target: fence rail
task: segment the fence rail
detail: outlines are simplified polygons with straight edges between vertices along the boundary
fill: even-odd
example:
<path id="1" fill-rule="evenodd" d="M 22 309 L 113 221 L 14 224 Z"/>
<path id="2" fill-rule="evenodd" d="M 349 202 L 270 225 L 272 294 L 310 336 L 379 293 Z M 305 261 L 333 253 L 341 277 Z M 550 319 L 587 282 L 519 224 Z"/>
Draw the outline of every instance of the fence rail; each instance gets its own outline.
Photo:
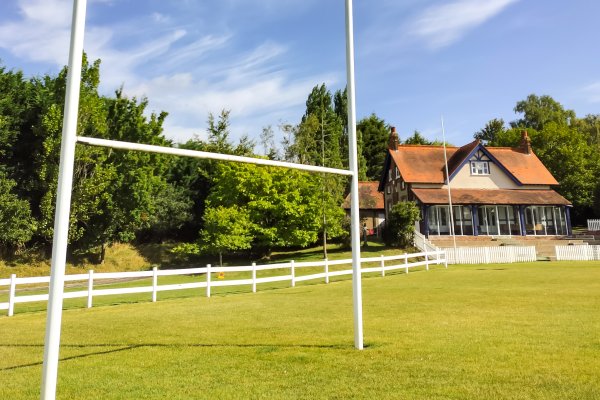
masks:
<path id="1" fill-rule="evenodd" d="M 448 263 L 453 264 L 479 264 L 502 263 L 531 262 L 537 259 L 535 246 L 496 246 L 492 247 L 468 247 L 446 248 Z"/>
<path id="2" fill-rule="evenodd" d="M 92 308 L 94 297 L 103 296 L 143 293 L 150 293 L 152 301 L 156 303 L 159 292 L 189 289 L 204 289 L 207 297 L 211 297 L 211 288 L 229 286 L 250 286 L 252 291 L 256 293 L 258 284 L 285 281 L 289 281 L 293 288 L 297 282 L 321 279 L 328 284 L 331 277 L 352 275 L 352 259 L 336 260 L 325 260 L 310 262 L 290 262 L 277 264 L 241 266 L 229 267 L 214 267 L 210 265 L 200 268 L 165 270 L 159 270 L 155 267 L 152 271 L 105 273 L 97 273 L 90 271 L 86 274 L 65 275 L 65 282 L 80 282 L 84 290 L 64 292 L 64 299 L 87 298 L 87 307 Z M 438 250 L 408 254 L 362 258 L 360 264 L 373 263 L 377 266 L 361 268 L 361 273 L 380 273 L 383 277 L 388 271 L 401 270 L 408 274 L 409 269 L 424 266 L 427 271 L 433 265 L 443 265 L 447 268 L 445 252 Z M 9 279 L 0 279 L 0 287 L 8 286 L 8 302 L 0 302 L 0 310 L 7 310 L 8 317 L 14 315 L 15 304 L 48 301 L 48 293 L 24 295 L 17 295 L 17 286 L 47 284 L 51 278 L 47 276 L 41 277 L 17 278 L 14 273 Z M 139 278 L 152 278 L 151 285 L 136 287 L 99 289 L 96 285 L 106 284 L 107 280 L 120 279 L 137 279 Z M 159 285 L 159 278 L 167 276 L 189 276 L 200 275 L 195 282 Z M 233 272 L 250 273 L 249 278 L 228 280 L 214 279 L 213 274 L 228 273 Z M 284 270 L 287 274 L 257 277 L 259 271 Z M 323 272 L 303 275 L 298 273 L 304 268 L 314 268 L 323 267 Z M 330 267 L 349 265 L 350 269 L 330 270 Z M 38 289 L 47 290 L 47 286 Z"/>
<path id="3" fill-rule="evenodd" d="M 578 261 L 589 261 L 600 260 L 600 246 L 594 245 L 582 244 L 584 245 L 575 245 L 559 246 L 555 246 L 556 252 L 556 259 L 559 261 L 571 260 Z"/>
<path id="4" fill-rule="evenodd" d="M 587 221 L 588 231 L 600 231 L 600 219 L 588 219 Z"/>

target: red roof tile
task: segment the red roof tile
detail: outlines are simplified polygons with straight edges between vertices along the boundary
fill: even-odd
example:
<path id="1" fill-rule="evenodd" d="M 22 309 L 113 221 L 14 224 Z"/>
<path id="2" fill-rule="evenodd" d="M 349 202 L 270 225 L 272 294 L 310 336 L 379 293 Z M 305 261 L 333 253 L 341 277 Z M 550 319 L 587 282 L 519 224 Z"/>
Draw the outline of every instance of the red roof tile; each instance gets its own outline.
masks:
<path id="1" fill-rule="evenodd" d="M 496 204 L 519 205 L 570 205 L 571 203 L 562 196 L 553 190 L 513 190 L 501 189 L 497 190 L 491 189 L 486 190 L 482 189 L 451 189 L 451 195 L 453 204 L 461 205 L 474 204 L 488 204 L 492 205 Z M 448 204 L 448 193 L 447 189 L 431 189 L 413 188 L 412 190 L 416 197 L 424 204 Z"/>
<path id="2" fill-rule="evenodd" d="M 378 188 L 379 182 L 375 182 L 361 181 L 359 184 L 359 209 L 384 209 L 384 198 L 382 192 L 378 192 Z M 344 209 L 350 209 L 350 194 L 348 194 L 345 199 L 343 205 Z"/>
<path id="3" fill-rule="evenodd" d="M 397 150 L 389 150 L 390 155 L 399 169 L 404 181 L 410 183 L 437 183 L 441 184 L 445 183 L 444 160 L 444 150 L 442 146 L 400 145 Z M 485 147 L 488 152 L 522 184 L 557 185 L 559 184 L 534 153 L 526 154 L 517 148 Z M 452 146 L 447 147 L 448 162 L 451 173 L 458 167 L 478 144 L 477 140 L 460 148 Z"/>

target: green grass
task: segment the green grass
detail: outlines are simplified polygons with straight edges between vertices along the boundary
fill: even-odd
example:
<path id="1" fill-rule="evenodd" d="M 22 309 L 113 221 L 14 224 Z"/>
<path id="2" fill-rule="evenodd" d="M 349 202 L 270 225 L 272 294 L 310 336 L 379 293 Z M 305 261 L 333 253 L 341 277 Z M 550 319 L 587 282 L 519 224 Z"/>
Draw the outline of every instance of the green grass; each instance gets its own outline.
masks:
<path id="1" fill-rule="evenodd" d="M 305 399 L 600 399 L 600 262 L 460 266 L 363 279 L 365 351 L 355 351 L 352 345 L 352 290 L 350 281 L 231 295 L 224 293 L 208 299 L 202 296 L 166 299 L 155 303 L 124 304 L 86 309 L 73 309 L 64 311 L 58 399 L 233 399 L 242 398 Z M 45 312 L 30 312 L 0 318 L 0 399 L 31 399 L 39 396 L 45 317 Z"/>

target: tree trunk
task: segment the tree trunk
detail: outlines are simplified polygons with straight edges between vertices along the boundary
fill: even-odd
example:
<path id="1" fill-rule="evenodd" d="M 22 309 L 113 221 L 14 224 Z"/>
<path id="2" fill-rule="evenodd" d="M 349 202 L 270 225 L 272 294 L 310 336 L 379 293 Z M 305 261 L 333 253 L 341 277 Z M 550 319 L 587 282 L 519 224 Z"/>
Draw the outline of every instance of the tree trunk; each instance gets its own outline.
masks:
<path id="1" fill-rule="evenodd" d="M 101 249 L 99 257 L 99 264 L 102 265 L 103 265 L 105 261 L 106 249 L 106 244 L 104 243 L 101 244 Z"/>

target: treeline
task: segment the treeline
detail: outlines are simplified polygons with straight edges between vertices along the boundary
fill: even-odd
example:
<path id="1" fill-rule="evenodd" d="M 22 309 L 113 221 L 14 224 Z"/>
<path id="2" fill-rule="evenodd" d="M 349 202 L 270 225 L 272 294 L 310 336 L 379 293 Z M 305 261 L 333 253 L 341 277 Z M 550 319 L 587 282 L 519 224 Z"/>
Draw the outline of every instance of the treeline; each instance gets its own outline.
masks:
<path id="1" fill-rule="evenodd" d="M 514 111 L 522 117 L 506 125 L 502 119 L 492 119 L 479 131 L 473 136 L 492 146 L 518 146 L 521 140 L 521 131 L 526 130 L 531 140 L 531 144 L 535 153 L 561 185 L 555 189 L 573 203 L 574 222 L 585 225 L 587 218 L 600 218 L 600 114 L 579 118 L 573 110 L 568 110 L 550 96 L 537 96 L 533 94 L 516 104 Z"/>
<path id="2" fill-rule="evenodd" d="M 284 169 L 101 148 L 79 145 L 76 151 L 69 236 L 69 251 L 96 255 L 99 262 L 103 260 L 106 247 L 115 242 L 155 242 L 169 240 L 187 244 L 176 247 L 180 252 L 193 254 L 247 252 L 262 257 L 277 248 L 304 247 L 333 240 L 347 240 L 349 226 L 341 205 L 349 184 L 346 178 L 324 174 L 312 174 Z M 264 128 L 257 143 L 244 136 L 236 142 L 230 140 L 229 111 L 208 115 L 206 139 L 197 137 L 176 145 L 164 137 L 163 126 L 167 113 L 146 113 L 147 99 L 127 98 L 119 88 L 112 97 L 99 95 L 100 60 L 90 63 L 84 56 L 78 126 L 78 135 L 125 141 L 279 160 L 338 168 L 348 168 L 348 135 L 346 93 L 339 90 L 332 93 L 324 84 L 315 86 L 308 96 L 304 114 L 298 123 L 278 126 L 284 140 L 276 142 L 273 127 Z M 0 65 L 0 255 L 10 256 L 25 250 L 49 254 L 52 240 L 66 79 L 66 68 L 58 74 L 26 79 L 21 72 L 8 70 Z M 575 217 L 582 221 L 585 217 L 600 216 L 600 116 L 591 115 L 581 119 L 549 97 L 531 95 L 514 109 L 523 116 L 506 127 L 502 120 L 494 119 L 474 135 L 491 145 L 512 146 L 518 145 L 521 129 L 527 129 L 536 153 L 562 185 L 557 189 L 575 205 Z M 373 113 L 357 124 L 360 180 L 380 180 L 389 137 L 389 125 Z M 416 131 L 403 142 L 413 144 L 433 144 Z"/>
<path id="3" fill-rule="evenodd" d="M 279 169 L 78 145 L 76 151 L 69 235 L 70 252 L 95 254 L 101 263 L 107 246 L 115 242 L 147 242 L 169 240 L 189 243 L 178 247 L 180 251 L 190 253 L 216 253 L 236 251 L 250 251 L 259 255 L 269 254 L 274 248 L 307 246 L 326 240 L 343 240 L 348 233 L 341 204 L 348 183 L 344 178 Z M 59 74 L 26 79 L 20 71 L 12 71 L 0 66 L 0 251 L 5 257 L 27 250 L 49 253 L 52 239 L 66 80 L 66 67 Z M 208 117 L 207 139 L 195 138 L 181 144 L 175 144 L 165 138 L 163 128 L 166 112 L 147 114 L 147 99 L 127 98 L 119 88 L 112 97 L 99 95 L 100 61 L 90 62 L 84 57 L 77 135 L 229 154 L 257 157 L 256 144 L 246 136 L 234 143 L 230 137 L 228 110 Z M 346 95 L 340 91 L 333 94 L 323 85 L 319 85 L 309 94 L 304 115 L 299 123 L 280 126 L 285 140 L 275 144 L 273 128 L 266 127 L 259 138 L 263 153 L 260 157 L 340 168 L 348 167 L 347 148 Z M 382 120 L 372 116 L 362 121 L 361 178 L 379 179 L 385 153 L 388 127 Z"/>

